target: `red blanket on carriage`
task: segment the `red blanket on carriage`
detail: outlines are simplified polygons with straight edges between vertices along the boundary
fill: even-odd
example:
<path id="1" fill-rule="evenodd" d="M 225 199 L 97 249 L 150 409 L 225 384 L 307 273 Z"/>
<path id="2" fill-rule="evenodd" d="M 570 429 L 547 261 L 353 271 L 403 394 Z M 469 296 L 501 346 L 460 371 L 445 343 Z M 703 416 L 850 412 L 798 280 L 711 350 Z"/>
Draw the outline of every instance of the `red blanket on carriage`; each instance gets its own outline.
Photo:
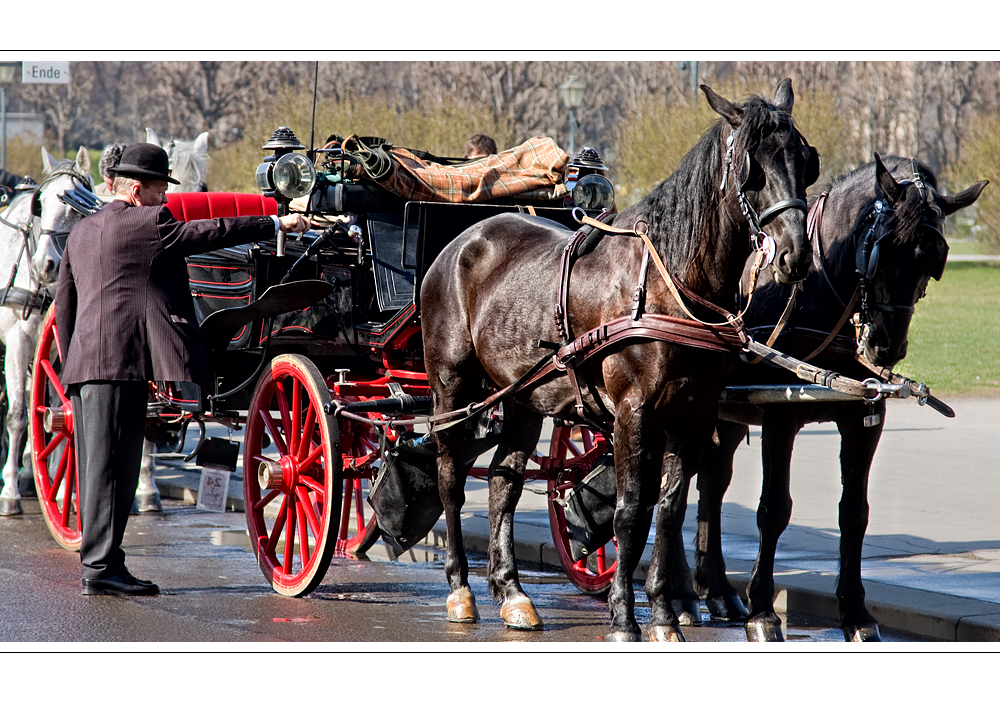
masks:
<path id="1" fill-rule="evenodd" d="M 563 179 L 563 171 L 570 158 L 551 138 L 534 137 L 514 148 L 458 166 L 443 165 L 421 159 L 405 148 L 391 147 L 383 150 L 391 159 L 391 173 L 375 181 L 396 195 L 408 200 L 465 203 L 484 202 L 495 198 L 512 197 L 548 200 L 562 198 L 567 192 Z M 344 149 L 349 153 L 362 154 L 368 149 L 353 135 L 344 141 Z"/>

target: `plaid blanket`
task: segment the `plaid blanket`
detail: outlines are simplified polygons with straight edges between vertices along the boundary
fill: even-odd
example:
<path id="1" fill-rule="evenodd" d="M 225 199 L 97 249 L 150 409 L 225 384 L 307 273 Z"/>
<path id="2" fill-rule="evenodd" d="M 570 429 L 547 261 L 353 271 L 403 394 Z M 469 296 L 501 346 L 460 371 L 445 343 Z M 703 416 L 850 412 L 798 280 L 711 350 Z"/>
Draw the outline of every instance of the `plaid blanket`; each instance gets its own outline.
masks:
<path id="1" fill-rule="evenodd" d="M 567 194 L 562 172 L 570 157 L 552 139 L 535 137 L 514 148 L 459 166 L 447 166 L 422 160 L 405 148 L 395 147 L 384 150 L 392 160 L 392 173 L 376 182 L 393 193 L 408 200 L 465 203 L 481 202 L 502 197 L 512 197 L 548 200 L 561 198 Z M 359 142 L 353 136 L 344 141 L 345 149 L 349 153 Z"/>

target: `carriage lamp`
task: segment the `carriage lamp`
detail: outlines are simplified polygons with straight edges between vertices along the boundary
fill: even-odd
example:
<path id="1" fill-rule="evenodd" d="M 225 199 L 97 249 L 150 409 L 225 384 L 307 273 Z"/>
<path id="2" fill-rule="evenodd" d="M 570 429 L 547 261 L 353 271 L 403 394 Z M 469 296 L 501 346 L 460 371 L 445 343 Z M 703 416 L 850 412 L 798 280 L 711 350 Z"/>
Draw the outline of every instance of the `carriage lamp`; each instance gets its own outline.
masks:
<path id="1" fill-rule="evenodd" d="M 610 210 L 614 204 L 615 195 L 613 186 L 607 178 L 599 174 L 591 173 L 579 179 L 572 192 L 572 199 L 575 206 L 586 210 L 597 209 L 605 209 Z"/>
<path id="2" fill-rule="evenodd" d="M 256 170 L 254 180 L 265 196 L 276 199 L 279 217 L 287 215 L 291 200 L 309 193 L 316 182 L 316 173 L 313 164 L 303 155 L 294 152 L 307 148 L 297 138 L 289 127 L 285 126 L 275 131 L 262 149 L 274 151 L 273 155 L 266 157 Z M 285 256 L 285 233 L 278 233 L 276 248 L 277 257 Z"/>

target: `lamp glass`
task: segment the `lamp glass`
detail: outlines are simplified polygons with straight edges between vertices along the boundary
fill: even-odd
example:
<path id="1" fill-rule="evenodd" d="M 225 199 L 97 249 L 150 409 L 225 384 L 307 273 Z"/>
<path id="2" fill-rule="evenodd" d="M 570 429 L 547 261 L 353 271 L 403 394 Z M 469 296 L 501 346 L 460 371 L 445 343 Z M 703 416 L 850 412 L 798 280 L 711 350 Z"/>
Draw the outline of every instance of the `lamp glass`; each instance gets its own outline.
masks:
<path id="1" fill-rule="evenodd" d="M 559 87 L 564 105 L 568 108 L 574 109 L 582 106 L 585 88 L 585 84 L 575 76 L 571 76 L 568 80 Z"/>

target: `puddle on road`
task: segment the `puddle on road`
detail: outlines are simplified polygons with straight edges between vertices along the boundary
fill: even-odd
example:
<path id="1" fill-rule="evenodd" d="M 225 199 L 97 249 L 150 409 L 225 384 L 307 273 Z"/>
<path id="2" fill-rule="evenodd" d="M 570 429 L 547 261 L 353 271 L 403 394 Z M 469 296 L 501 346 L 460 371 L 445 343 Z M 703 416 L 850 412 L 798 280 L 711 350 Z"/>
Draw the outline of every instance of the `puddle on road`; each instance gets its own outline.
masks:
<path id="1" fill-rule="evenodd" d="M 248 534 L 245 530 L 214 530 L 209 533 L 211 544 L 216 546 L 239 547 L 246 548 L 249 552 L 251 545 L 250 538 Z"/>

